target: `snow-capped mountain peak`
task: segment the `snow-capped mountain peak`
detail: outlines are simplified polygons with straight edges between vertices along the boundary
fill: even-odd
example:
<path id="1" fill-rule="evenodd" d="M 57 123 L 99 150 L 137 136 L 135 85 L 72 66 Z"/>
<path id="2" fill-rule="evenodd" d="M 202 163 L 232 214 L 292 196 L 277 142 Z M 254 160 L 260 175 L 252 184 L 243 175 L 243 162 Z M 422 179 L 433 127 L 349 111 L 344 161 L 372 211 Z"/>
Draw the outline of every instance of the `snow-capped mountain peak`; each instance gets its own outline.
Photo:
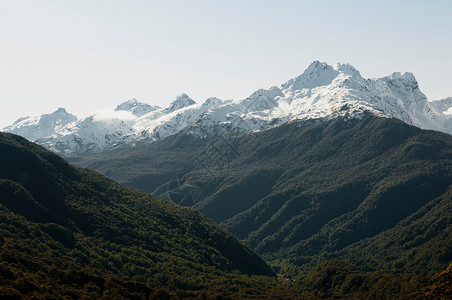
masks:
<path id="1" fill-rule="evenodd" d="M 300 75 L 279 86 L 274 86 L 268 89 L 259 89 L 246 98 L 237 100 L 222 100 L 214 97 L 208 98 L 203 104 L 197 104 L 186 94 L 179 95 L 167 108 L 152 107 L 135 99 L 131 99 L 119 105 L 114 111 L 108 110 L 91 114 L 88 118 L 75 122 L 71 122 L 61 128 L 56 129 L 50 137 L 38 140 L 44 146 L 57 152 L 70 155 L 102 151 L 141 140 L 151 142 L 185 131 L 204 136 L 213 135 L 229 136 L 267 129 L 289 122 L 303 122 L 307 120 L 321 121 L 333 118 L 359 118 L 366 112 L 382 117 L 397 118 L 409 124 L 426 129 L 431 129 L 452 133 L 452 100 L 446 99 L 435 102 L 428 102 L 426 97 L 420 90 L 414 74 L 407 72 L 396 72 L 382 78 L 364 79 L 358 70 L 349 64 L 337 64 L 332 66 L 316 60 Z M 33 118 L 19 120 L 14 126 L 28 122 Z"/>
<path id="2" fill-rule="evenodd" d="M 339 64 L 334 65 L 333 68 L 335 70 L 343 74 L 348 76 L 348 78 L 352 78 L 357 81 L 361 81 L 364 80 L 359 71 L 351 65 L 349 63 L 343 64 L 337 63 Z"/>
<path id="3" fill-rule="evenodd" d="M 133 125 L 137 117 L 128 111 L 116 111 L 105 109 L 95 111 L 86 118 L 73 122 L 58 130 L 51 136 L 38 139 L 36 142 L 54 151 L 64 154 L 78 154 L 99 152 L 107 148 L 112 148 L 121 144 L 134 132 Z"/>
<path id="4" fill-rule="evenodd" d="M 202 108 L 203 107 L 207 110 L 218 108 L 219 106 L 223 104 L 223 100 L 220 99 L 215 97 L 210 97 L 206 99 L 206 101 L 202 104 Z"/>
<path id="5" fill-rule="evenodd" d="M 289 89 L 292 91 L 306 89 L 311 89 L 317 87 L 325 86 L 331 84 L 334 78 L 336 78 L 339 72 L 329 65 L 318 61 L 314 61 L 302 74 L 282 85 L 282 89 Z"/>
<path id="6" fill-rule="evenodd" d="M 194 104 L 196 104 L 196 102 L 190 98 L 187 94 L 183 93 L 183 94 L 177 96 L 175 100 L 172 102 L 167 110 L 168 112 L 172 112 L 182 108 L 190 106 Z"/>
<path id="7" fill-rule="evenodd" d="M 409 91 L 419 90 L 418 83 L 413 73 L 409 72 L 395 72 L 390 75 L 382 78 L 383 80 L 391 86 L 396 86 L 400 88 L 401 89 Z"/>
<path id="8" fill-rule="evenodd" d="M 40 138 L 51 136 L 55 132 L 68 124 L 77 120 L 77 117 L 69 113 L 63 108 L 59 107 L 55 112 L 49 114 L 45 114 L 37 117 L 22 117 L 17 120 L 11 125 L 4 128 L 3 131 L 14 133 L 22 136 L 32 141 L 34 141 Z"/>
<path id="9" fill-rule="evenodd" d="M 65 108 L 59 107 L 56 111 L 51 114 L 58 115 L 63 115 L 68 114 Z"/>
<path id="10" fill-rule="evenodd" d="M 160 109 L 160 107 L 158 106 L 152 106 L 146 103 L 140 102 L 137 99 L 133 98 L 129 100 L 122 103 L 115 108 L 115 111 L 127 111 L 138 117 L 142 117 L 141 116 L 153 111 Z"/>

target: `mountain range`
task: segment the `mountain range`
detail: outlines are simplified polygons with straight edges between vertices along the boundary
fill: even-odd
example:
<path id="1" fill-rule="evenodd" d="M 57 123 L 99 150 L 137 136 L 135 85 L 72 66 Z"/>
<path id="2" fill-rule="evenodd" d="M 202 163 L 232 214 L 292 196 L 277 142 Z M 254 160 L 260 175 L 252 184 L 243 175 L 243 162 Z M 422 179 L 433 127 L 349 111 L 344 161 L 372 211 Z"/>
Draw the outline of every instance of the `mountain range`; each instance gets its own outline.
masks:
<path id="1" fill-rule="evenodd" d="M 43 295 L 59 298 L 65 296 L 95 298 L 121 295 L 125 298 L 251 298 L 312 299 L 339 298 L 404 299 L 445 297 L 450 294 L 450 274 L 452 258 L 452 98 L 428 102 L 412 73 L 395 73 L 379 79 L 365 79 L 350 65 L 314 62 L 299 76 L 281 85 L 256 91 L 249 98 L 238 100 L 208 99 L 200 105 L 183 93 L 167 107 L 157 107 L 131 99 L 110 110 L 99 110 L 80 120 L 61 108 L 51 114 L 22 118 L 3 130 L 18 133 L 65 157 L 73 166 L 57 155 L 16 135 L 0 132 L 0 296 Z"/>
<path id="2" fill-rule="evenodd" d="M 377 116 L 397 118 L 409 124 L 425 129 L 432 129 L 452 134 L 452 98 L 429 102 L 421 91 L 413 74 L 406 72 L 397 72 L 385 77 L 376 79 L 366 79 L 350 64 L 337 64 L 333 66 L 315 61 L 299 76 L 281 85 L 255 91 L 248 98 L 239 100 L 223 100 L 213 97 L 198 105 L 186 93 L 179 96 L 167 107 L 163 108 L 142 103 L 133 98 L 117 106 L 115 110 L 102 110 L 91 113 L 87 117 L 78 120 L 63 109 L 59 109 L 54 113 L 32 118 L 22 118 L 2 130 L 21 135 L 55 152 L 68 156 L 95 153 L 141 142 L 150 143 L 184 131 L 203 136 L 230 136 L 264 130 L 295 121 L 323 121 L 339 117 L 350 118 L 361 118 L 366 112 Z"/>

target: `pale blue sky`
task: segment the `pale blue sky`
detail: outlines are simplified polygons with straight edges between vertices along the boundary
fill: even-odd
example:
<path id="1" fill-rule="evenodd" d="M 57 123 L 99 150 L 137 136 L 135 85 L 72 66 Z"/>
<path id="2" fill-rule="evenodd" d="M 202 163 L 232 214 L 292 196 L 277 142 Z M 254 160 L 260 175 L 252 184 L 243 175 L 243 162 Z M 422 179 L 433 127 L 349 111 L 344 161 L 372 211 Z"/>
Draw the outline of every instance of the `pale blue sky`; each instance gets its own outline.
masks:
<path id="1" fill-rule="evenodd" d="M 167 105 L 179 94 L 185 92 L 197 102 L 203 102 L 207 97 L 214 96 L 225 99 L 245 98 L 255 90 L 280 84 L 302 73 L 313 60 L 320 60 L 331 64 L 348 62 L 357 68 L 364 77 L 381 77 L 396 71 L 409 71 L 414 73 L 421 89 L 430 100 L 452 96 L 452 0 L 346 1 L 231 1 L 145 1 L 131 0 L 125 1 L 0 0 L 0 127 L 9 124 L 21 116 L 52 112 L 60 106 L 79 116 L 100 108 L 111 108 L 132 97 L 154 105 Z"/>

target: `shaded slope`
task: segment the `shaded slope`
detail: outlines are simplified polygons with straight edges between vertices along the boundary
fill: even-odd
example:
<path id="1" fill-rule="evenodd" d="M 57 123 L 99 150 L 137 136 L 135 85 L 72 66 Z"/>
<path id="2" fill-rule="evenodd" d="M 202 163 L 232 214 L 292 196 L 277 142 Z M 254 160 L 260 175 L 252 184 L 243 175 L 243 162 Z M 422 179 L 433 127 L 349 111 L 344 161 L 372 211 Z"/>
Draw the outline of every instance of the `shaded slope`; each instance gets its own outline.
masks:
<path id="1" fill-rule="evenodd" d="M 171 281 L 178 289 L 205 289 L 206 280 L 216 271 L 218 278 L 229 272 L 238 271 L 245 274 L 274 275 L 273 271 L 253 252 L 231 235 L 193 209 L 177 207 L 170 202 L 155 199 L 146 194 L 120 185 L 92 171 L 72 167 L 62 159 L 43 148 L 14 135 L 0 133 L 0 206 L 1 254 L 6 265 L 20 259 L 21 255 L 41 266 L 53 267 L 60 266 L 62 271 L 87 268 L 93 273 L 104 275 L 119 276 L 128 280 L 132 279 L 156 286 L 164 286 Z"/>
<path id="2" fill-rule="evenodd" d="M 230 139 L 216 138 L 203 138 L 182 134 L 149 145 L 83 158 L 77 163 L 99 170 L 121 182 L 163 196 L 171 195 L 172 184 L 160 184 L 176 174 L 192 186 L 202 187 L 202 195 L 196 202 L 196 208 L 244 240 L 255 249 L 271 258 L 297 258 L 297 263 L 305 263 L 324 254 L 332 255 L 340 250 L 373 237 L 400 226 L 408 226 L 412 216 L 430 205 L 439 211 L 448 211 L 445 206 L 450 200 L 449 188 L 452 183 L 452 139 L 450 135 L 432 131 L 422 130 L 394 119 L 378 118 L 369 115 L 360 120 L 347 120 L 337 119 L 320 123 L 312 122 L 287 124 L 267 131 Z M 432 261 L 435 267 L 442 267 L 452 257 L 442 249 L 442 259 L 424 257 L 426 262 Z M 427 240 L 443 233 L 450 224 L 447 218 Z M 426 224 L 435 224 L 433 215 L 425 219 Z M 416 233 L 408 233 L 407 238 L 414 238 Z M 353 252 L 364 250 L 359 245 Z M 437 198 L 445 200 L 435 202 Z M 194 201 L 185 201 L 192 205 Z"/>
<path id="3" fill-rule="evenodd" d="M 363 240 L 343 249 L 337 253 L 337 255 L 365 268 L 369 270 L 374 270 L 380 268 L 397 272 L 413 272 L 420 273 L 426 270 L 444 268 L 452 259 L 452 220 L 452 187 L 448 191 L 430 202 L 400 222 L 394 227 L 379 234 L 374 237 Z M 359 257 L 355 253 L 360 253 Z"/>

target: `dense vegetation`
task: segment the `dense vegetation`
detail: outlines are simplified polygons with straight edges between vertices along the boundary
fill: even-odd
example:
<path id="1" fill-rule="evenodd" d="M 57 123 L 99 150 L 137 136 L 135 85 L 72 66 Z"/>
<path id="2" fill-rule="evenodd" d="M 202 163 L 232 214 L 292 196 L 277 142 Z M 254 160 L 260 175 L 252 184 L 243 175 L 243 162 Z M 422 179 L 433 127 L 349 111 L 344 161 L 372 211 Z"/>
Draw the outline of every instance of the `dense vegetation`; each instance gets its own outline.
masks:
<path id="1" fill-rule="evenodd" d="M 129 298 L 208 297 L 230 296 L 234 298 L 291 297 L 296 291 L 291 283 L 278 280 L 268 265 L 250 249 L 217 225 L 192 209 L 178 207 L 170 202 L 158 200 L 144 193 L 124 187 L 92 171 L 72 167 L 59 157 L 17 136 L 0 133 L 0 297 L 23 297 L 78 298 L 82 296 L 95 298 L 115 296 Z"/>
<path id="2" fill-rule="evenodd" d="M 452 262 L 447 269 L 436 274 L 430 279 L 430 284 L 424 290 L 424 297 L 428 299 L 452 299 Z"/>
<path id="3" fill-rule="evenodd" d="M 390 272 L 426 272 L 443 269 L 452 259 L 451 187 L 452 183 L 452 136 L 438 132 L 422 130 L 395 119 L 379 118 L 368 115 L 361 120 L 347 120 L 337 119 L 325 122 L 304 124 L 292 123 L 259 133 L 226 139 L 217 137 L 203 138 L 184 133 L 155 143 L 78 159 L 76 163 L 96 169 L 121 182 L 186 205 L 191 205 L 232 232 L 270 260 L 285 261 L 308 270 L 326 259 L 341 258 L 365 270 L 384 270 Z M 188 191 L 194 188 L 202 189 L 202 195 L 195 199 Z M 177 183 L 172 179 L 177 174 Z"/>

